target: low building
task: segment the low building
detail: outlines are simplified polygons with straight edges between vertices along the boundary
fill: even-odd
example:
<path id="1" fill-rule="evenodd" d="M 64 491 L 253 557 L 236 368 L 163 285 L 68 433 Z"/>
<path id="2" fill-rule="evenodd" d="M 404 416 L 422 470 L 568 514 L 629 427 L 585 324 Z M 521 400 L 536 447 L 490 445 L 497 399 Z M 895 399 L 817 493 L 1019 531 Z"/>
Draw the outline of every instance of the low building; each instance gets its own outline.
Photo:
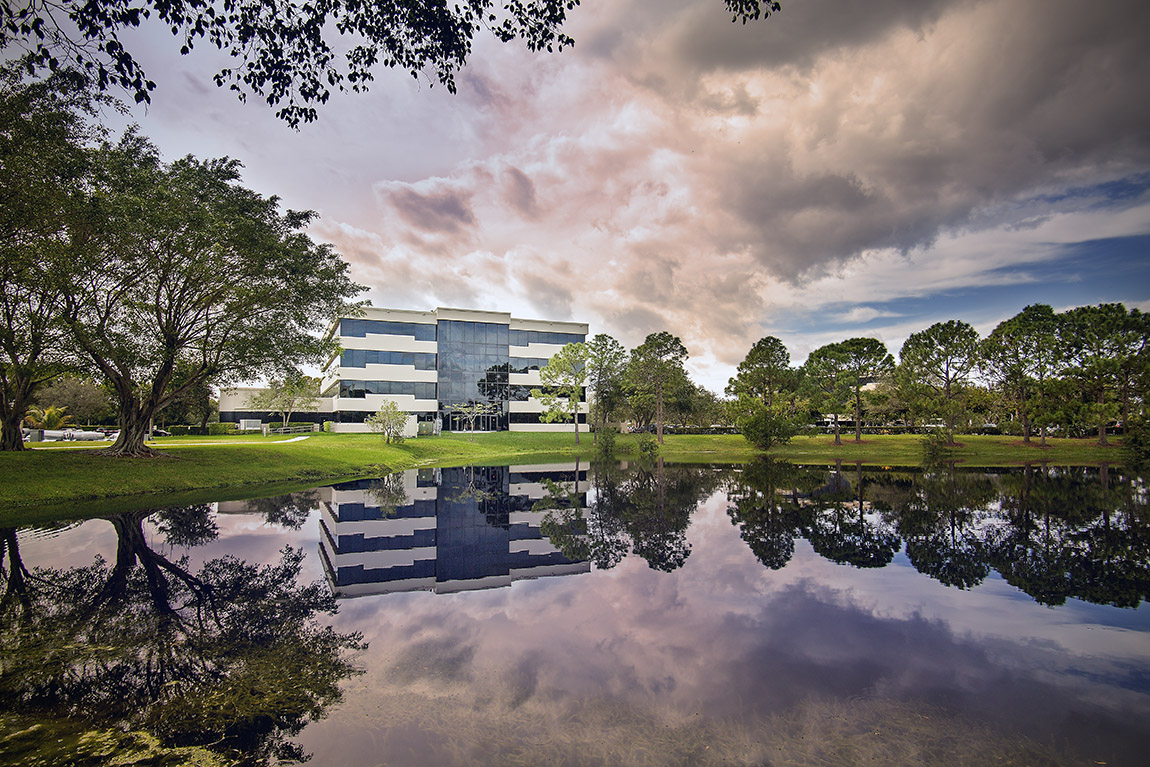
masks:
<path id="1" fill-rule="evenodd" d="M 585 342 L 589 327 L 584 323 L 521 319 L 502 312 L 441 308 L 427 312 L 369 307 L 361 316 L 339 318 L 330 329 L 344 351 L 329 361 L 322 374 L 320 406 L 292 420 L 332 422 L 332 431 L 367 431 L 366 420 L 388 399 L 409 415 L 405 435 L 442 431 L 549 431 L 572 430 L 572 423 L 546 423 L 541 420 L 543 406 L 530 392 L 540 386 L 539 370 L 566 344 Z M 272 414 L 253 410 L 249 404 L 254 390 L 234 390 L 220 394 L 220 421 L 238 422 L 241 418 L 262 417 L 271 420 Z M 587 430 L 585 402 L 578 413 L 579 429 Z"/>

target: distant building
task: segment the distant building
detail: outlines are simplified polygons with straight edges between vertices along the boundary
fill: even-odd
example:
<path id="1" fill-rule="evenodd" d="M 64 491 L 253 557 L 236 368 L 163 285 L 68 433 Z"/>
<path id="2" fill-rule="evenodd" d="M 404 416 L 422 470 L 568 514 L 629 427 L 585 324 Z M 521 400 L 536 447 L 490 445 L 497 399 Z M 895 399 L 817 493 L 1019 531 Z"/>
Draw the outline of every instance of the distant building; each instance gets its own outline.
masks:
<path id="1" fill-rule="evenodd" d="M 362 316 L 338 318 L 331 329 L 344 351 L 329 361 L 323 372 L 319 407 L 292 420 L 320 422 L 331 421 L 335 431 L 366 431 L 365 419 L 389 399 L 409 414 L 406 435 L 443 430 L 512 431 L 555 431 L 572 429 L 571 423 L 542 423 L 543 406 L 529 394 L 540 385 L 539 371 L 565 344 L 585 341 L 589 327 L 584 323 L 518 319 L 508 313 L 444 308 L 426 312 L 369 307 Z M 248 402 L 257 389 L 238 389 L 220 394 L 220 421 L 238 422 L 241 418 L 262 417 L 270 421 L 275 415 L 252 410 Z M 485 404 L 490 411 L 470 421 L 458 407 Z M 587 430 L 585 403 L 578 415 L 581 430 Z"/>

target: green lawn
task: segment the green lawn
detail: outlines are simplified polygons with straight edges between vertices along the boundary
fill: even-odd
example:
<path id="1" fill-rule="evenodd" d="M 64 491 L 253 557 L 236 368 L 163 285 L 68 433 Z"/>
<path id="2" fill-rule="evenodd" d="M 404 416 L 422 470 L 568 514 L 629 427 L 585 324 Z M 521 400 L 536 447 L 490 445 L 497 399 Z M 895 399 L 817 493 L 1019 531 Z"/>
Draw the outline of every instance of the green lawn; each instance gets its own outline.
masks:
<path id="1" fill-rule="evenodd" d="M 153 459 L 115 459 L 95 455 L 91 449 L 76 446 L 48 445 L 17 453 L 0 453 L 0 521 L 77 515 L 76 501 L 101 501 L 85 504 L 82 515 L 89 516 L 111 506 L 188 503 L 204 499 L 255 497 L 341 478 L 372 476 L 414 467 L 590 458 L 595 452 L 589 435 L 583 435 L 577 449 L 570 433 L 506 432 L 476 435 L 456 434 L 419 438 L 388 446 L 376 434 L 310 434 L 306 440 L 285 443 L 285 437 L 163 437 L 154 444 L 167 455 Z M 966 466 L 1001 466 L 1043 461 L 1064 465 L 1121 463 L 1121 452 L 1117 447 L 1101 448 L 1090 440 L 1051 440 L 1049 448 L 1026 447 L 1013 437 L 963 436 L 953 457 Z M 859 445 L 847 439 L 837 448 L 829 436 L 800 437 L 771 451 L 770 456 L 805 464 L 828 464 L 838 460 L 888 466 L 916 466 L 922 462 L 921 438 L 910 436 L 869 436 Z M 742 462 L 759 455 L 740 435 L 676 435 L 667 437 L 660 455 L 677 462 Z M 618 436 L 617 455 L 621 458 L 637 457 L 637 435 Z"/>

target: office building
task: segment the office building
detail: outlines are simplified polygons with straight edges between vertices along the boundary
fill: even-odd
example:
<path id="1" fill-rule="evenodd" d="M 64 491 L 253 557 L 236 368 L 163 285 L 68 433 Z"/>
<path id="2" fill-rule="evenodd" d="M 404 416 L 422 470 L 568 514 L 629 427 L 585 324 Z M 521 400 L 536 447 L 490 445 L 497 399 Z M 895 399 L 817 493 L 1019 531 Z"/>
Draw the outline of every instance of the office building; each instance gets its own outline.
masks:
<path id="1" fill-rule="evenodd" d="M 365 420 L 389 399 L 409 414 L 406 436 L 445 431 L 558 431 L 574 429 L 571 423 L 545 423 L 540 419 L 544 406 L 530 395 L 540 384 L 539 371 L 565 344 L 585 341 L 589 327 L 584 323 L 521 319 L 501 312 L 440 308 L 433 311 L 415 311 L 368 307 L 361 316 L 339 318 L 329 329 L 344 350 L 323 369 L 319 406 L 292 420 L 332 423 L 332 431 L 367 431 Z M 235 389 L 220 394 L 221 421 L 237 422 L 246 418 L 277 420 L 275 414 L 252 410 L 249 399 L 259 389 Z M 583 403 L 578 418 L 581 430 L 586 430 L 587 405 Z M 486 411 L 476 415 L 474 405 L 480 405 Z"/>

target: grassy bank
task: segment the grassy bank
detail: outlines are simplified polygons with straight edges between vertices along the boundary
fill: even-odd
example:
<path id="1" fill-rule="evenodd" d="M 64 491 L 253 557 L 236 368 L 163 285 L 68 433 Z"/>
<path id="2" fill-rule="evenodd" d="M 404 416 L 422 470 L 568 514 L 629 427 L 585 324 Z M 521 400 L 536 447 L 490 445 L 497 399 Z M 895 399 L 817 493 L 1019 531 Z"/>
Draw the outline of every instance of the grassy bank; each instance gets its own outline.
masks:
<path id="1" fill-rule="evenodd" d="M 116 459 L 99 456 L 84 447 L 47 445 L 19 453 L 0 453 L 0 523 L 16 518 L 76 515 L 75 502 L 101 501 L 85 507 L 81 514 L 89 517 L 94 509 L 123 503 L 126 498 L 139 505 L 164 496 L 165 503 L 191 503 L 208 496 L 253 497 L 342 478 L 373 476 L 414 467 L 590 458 L 595 450 L 588 435 L 575 447 L 571 434 L 505 432 L 470 436 L 455 434 L 409 440 L 400 445 L 387 445 L 375 434 L 314 434 L 301 441 L 286 442 L 284 438 L 244 437 L 216 438 L 194 437 L 162 438 L 155 445 L 167 454 L 157 459 Z M 953 456 L 965 466 L 1001 466 L 1043 461 L 1063 466 L 1121 462 L 1117 447 L 1102 448 L 1088 440 L 1052 440 L 1048 448 L 1026 447 L 1012 437 L 966 436 Z M 771 451 L 770 456 L 807 464 L 860 461 L 868 465 L 915 466 L 922 462 L 921 438 L 910 436 L 868 436 L 860 445 L 846 439 L 839 447 L 827 436 L 802 437 Z M 742 462 L 759 455 L 740 435 L 677 435 L 668 437 L 660 453 L 669 460 L 684 462 Z M 638 436 L 626 435 L 617 438 L 617 455 L 624 459 L 638 455 Z M 282 489 L 264 487 L 277 482 Z"/>

